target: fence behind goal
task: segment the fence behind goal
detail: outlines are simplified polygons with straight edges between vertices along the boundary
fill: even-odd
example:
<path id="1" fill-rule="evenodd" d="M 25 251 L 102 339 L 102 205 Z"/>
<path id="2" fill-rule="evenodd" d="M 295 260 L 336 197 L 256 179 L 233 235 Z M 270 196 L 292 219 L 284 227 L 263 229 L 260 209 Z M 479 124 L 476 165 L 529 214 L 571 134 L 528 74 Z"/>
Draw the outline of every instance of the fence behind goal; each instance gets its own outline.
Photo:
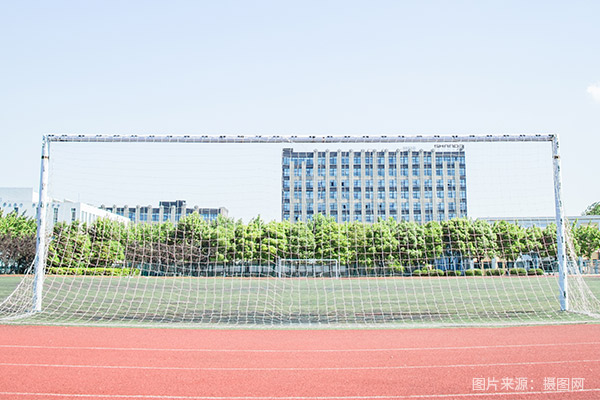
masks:
<path id="1" fill-rule="evenodd" d="M 0 305 L 0 321 L 7 323 L 78 324 L 153 326 L 242 327 L 496 325 L 598 320 L 600 279 L 593 274 L 582 275 L 579 265 L 592 265 L 597 255 L 585 232 L 590 226 L 574 226 L 565 219 L 562 205 L 558 140 L 554 135 L 321 137 L 313 136 L 117 136 L 51 135 L 44 138 L 40 192 L 39 211 L 38 253 L 29 273 L 22 277 L 2 276 L 0 286 L 17 288 Z"/>

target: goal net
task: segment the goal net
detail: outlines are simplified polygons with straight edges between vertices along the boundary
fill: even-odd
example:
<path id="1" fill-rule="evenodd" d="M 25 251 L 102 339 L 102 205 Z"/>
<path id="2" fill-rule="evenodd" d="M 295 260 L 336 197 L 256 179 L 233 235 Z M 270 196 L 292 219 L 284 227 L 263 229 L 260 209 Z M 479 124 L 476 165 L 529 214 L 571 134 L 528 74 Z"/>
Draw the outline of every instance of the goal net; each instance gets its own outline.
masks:
<path id="1" fill-rule="evenodd" d="M 597 265 L 598 246 L 590 233 L 599 228 L 581 220 L 567 220 L 562 202 L 557 137 L 550 135 L 486 136 L 268 136 L 111 136 L 51 135 L 44 138 L 39 200 L 20 201 L 20 213 L 33 217 L 38 209 L 37 256 L 25 275 L 0 275 L 0 322 L 9 323 L 225 327 L 500 325 L 597 321 L 600 310 L 598 299 L 600 283 L 592 265 Z"/>

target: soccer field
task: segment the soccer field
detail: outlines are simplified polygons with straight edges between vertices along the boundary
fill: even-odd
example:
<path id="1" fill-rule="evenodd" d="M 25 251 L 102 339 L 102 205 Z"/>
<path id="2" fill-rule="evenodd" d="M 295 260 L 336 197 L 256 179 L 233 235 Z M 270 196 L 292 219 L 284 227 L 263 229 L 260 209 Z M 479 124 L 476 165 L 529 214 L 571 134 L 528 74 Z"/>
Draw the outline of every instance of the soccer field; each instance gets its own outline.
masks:
<path id="1" fill-rule="evenodd" d="M 583 315 L 559 311 L 557 281 L 555 276 L 531 277 L 415 277 L 389 278 L 292 278 L 288 279 L 266 278 L 95 277 L 47 276 L 44 287 L 44 312 L 14 322 L 18 323 L 156 326 L 251 327 L 279 326 L 283 327 L 363 325 L 373 327 L 405 326 L 498 325 L 568 322 L 593 320 Z M 18 276 L 0 276 L 0 298 L 5 299 L 24 277 Z M 600 277 L 587 277 L 586 281 L 594 294 L 600 293 Z M 31 284 L 30 277 L 26 277 L 21 287 Z"/>

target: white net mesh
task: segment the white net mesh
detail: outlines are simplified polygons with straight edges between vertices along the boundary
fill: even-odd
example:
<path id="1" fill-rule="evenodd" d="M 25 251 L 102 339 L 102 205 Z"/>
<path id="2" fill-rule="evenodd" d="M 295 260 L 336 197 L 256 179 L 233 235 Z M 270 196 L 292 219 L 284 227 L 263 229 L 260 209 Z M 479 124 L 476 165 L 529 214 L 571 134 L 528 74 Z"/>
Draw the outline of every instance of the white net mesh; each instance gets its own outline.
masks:
<path id="1" fill-rule="evenodd" d="M 411 139 L 320 138 L 308 143 L 271 138 L 260 143 L 226 143 L 222 137 L 200 143 L 179 143 L 184 138 L 132 138 L 101 142 L 51 142 L 46 252 L 41 312 L 32 313 L 34 288 L 33 271 L 23 277 L 1 276 L 0 290 L 17 289 L 0 304 L 0 321 L 18 323 L 241 327 L 472 325 L 551 323 L 594 320 L 598 317 L 600 280 L 589 267 L 582 275 L 581 260 L 593 264 L 597 254 L 584 234 L 567 238 L 569 312 L 560 311 L 552 147 L 550 137 L 539 139 L 490 137 L 473 139 L 422 137 Z"/>

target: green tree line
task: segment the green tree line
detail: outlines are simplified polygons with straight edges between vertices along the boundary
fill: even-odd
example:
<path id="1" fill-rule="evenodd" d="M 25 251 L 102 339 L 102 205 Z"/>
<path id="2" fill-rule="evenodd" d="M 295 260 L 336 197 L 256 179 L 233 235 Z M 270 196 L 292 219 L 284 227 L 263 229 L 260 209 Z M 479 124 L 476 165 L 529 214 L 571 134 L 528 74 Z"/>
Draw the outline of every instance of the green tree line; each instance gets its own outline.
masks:
<path id="1" fill-rule="evenodd" d="M 376 271 L 383 268 L 420 267 L 433 264 L 435 259 L 446 256 L 481 261 L 496 257 L 507 262 L 515 261 L 521 254 L 536 255 L 543 258 L 556 256 L 556 225 L 525 228 L 519 225 L 502 221 L 491 223 L 481 220 L 459 219 L 421 224 L 390 219 L 370 224 L 356 222 L 336 223 L 334 219 L 318 214 L 310 222 L 267 222 L 258 217 L 246 223 L 221 216 L 213 221 L 207 221 L 195 213 L 182 218 L 176 225 L 169 222 L 158 224 L 124 224 L 102 218 L 89 225 L 78 222 L 55 225 L 49 247 L 47 266 L 52 267 L 79 268 L 100 267 L 140 263 L 167 265 L 252 262 L 263 264 L 274 264 L 279 259 L 336 259 L 342 265 L 356 265 Z M 31 263 L 35 252 L 35 223 L 32 219 L 12 214 L 0 215 L 0 260 L 6 264 L 12 262 Z M 596 226 L 580 226 L 571 229 L 576 251 L 582 256 L 589 257 L 600 248 L 600 232 Z M 30 243 L 19 251 L 18 241 Z"/>

